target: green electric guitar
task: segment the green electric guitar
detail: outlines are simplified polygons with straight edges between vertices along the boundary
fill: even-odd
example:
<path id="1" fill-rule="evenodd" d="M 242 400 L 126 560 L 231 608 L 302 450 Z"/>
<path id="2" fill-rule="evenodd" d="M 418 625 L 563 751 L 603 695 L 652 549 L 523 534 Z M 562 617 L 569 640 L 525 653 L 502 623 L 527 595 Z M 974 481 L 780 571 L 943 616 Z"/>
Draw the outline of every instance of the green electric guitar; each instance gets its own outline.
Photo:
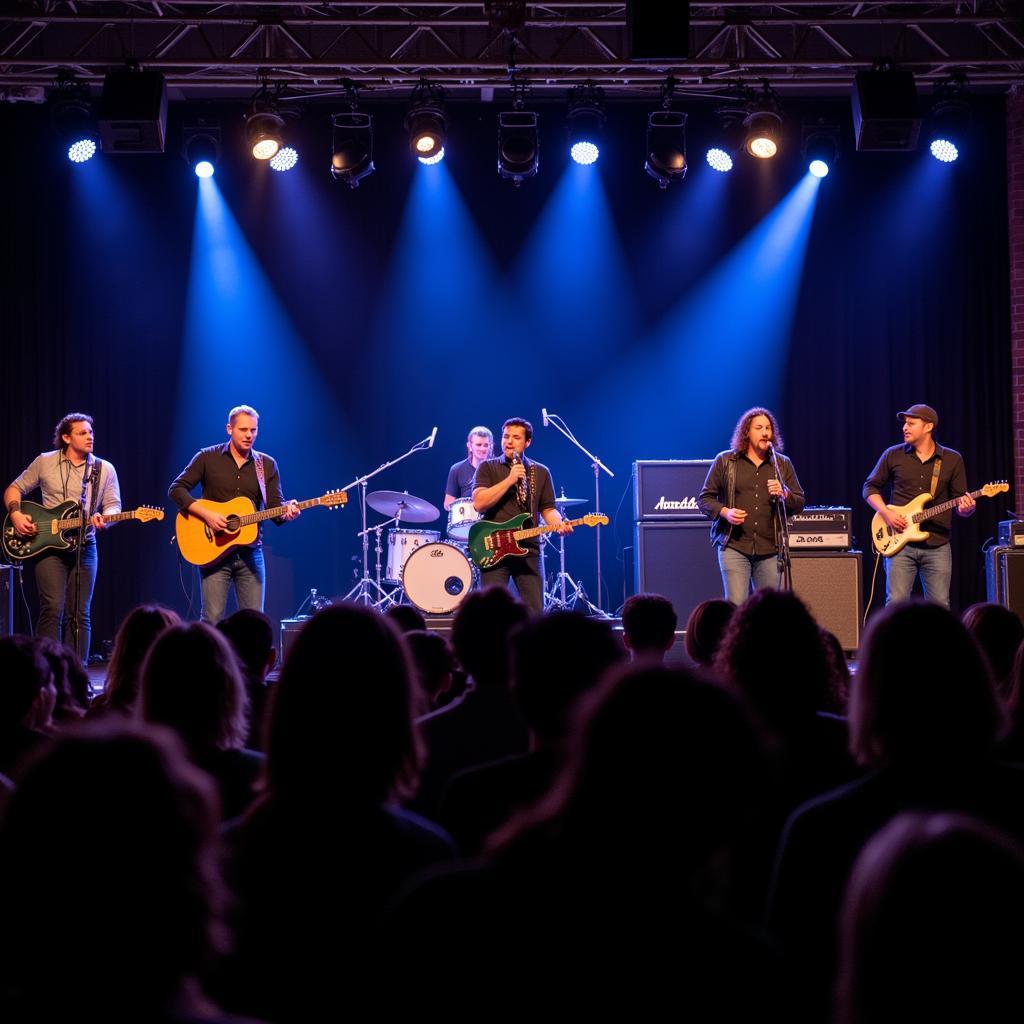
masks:
<path id="1" fill-rule="evenodd" d="M 3 523 L 2 542 L 3 550 L 10 558 L 22 560 L 31 558 L 48 549 L 65 550 L 73 548 L 77 538 L 74 534 L 81 528 L 81 515 L 79 503 L 69 500 L 49 510 L 32 501 L 22 501 L 20 511 L 31 516 L 38 532 L 31 536 L 23 536 L 17 533 L 8 515 Z M 134 519 L 144 522 L 164 519 L 164 510 L 154 507 L 144 506 L 131 511 L 103 516 L 104 522 L 110 524 Z"/>
<path id="2" fill-rule="evenodd" d="M 470 556 L 477 566 L 484 569 L 492 568 L 507 556 L 525 556 L 531 552 L 519 545 L 518 541 L 557 531 L 558 526 L 525 527 L 530 518 L 529 513 L 523 513 L 503 523 L 484 521 L 474 523 L 470 528 L 468 540 Z M 607 515 L 591 513 L 567 523 L 572 526 L 585 525 L 589 527 L 606 526 L 609 521 Z"/>

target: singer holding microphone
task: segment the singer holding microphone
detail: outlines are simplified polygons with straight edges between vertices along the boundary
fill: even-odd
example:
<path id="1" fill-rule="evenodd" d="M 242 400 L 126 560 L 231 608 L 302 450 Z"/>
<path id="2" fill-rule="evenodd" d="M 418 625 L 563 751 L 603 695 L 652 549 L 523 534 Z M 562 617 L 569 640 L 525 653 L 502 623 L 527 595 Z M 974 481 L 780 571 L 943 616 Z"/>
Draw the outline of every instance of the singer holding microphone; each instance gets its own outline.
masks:
<path id="1" fill-rule="evenodd" d="M 90 610 L 98 563 L 96 531 L 105 527 L 103 516 L 121 512 L 121 500 L 116 470 L 110 462 L 97 458 L 93 453 L 94 440 L 93 419 L 86 413 L 67 414 L 55 428 L 53 442 L 56 450 L 39 454 L 4 492 L 4 505 L 13 528 L 21 536 L 33 536 L 38 529 L 31 516 L 21 511 L 21 500 L 38 487 L 44 508 L 53 508 L 69 500 L 79 501 L 85 509 L 88 525 L 85 529 L 79 558 L 74 550 L 49 550 L 36 557 L 34 566 L 40 609 L 37 631 L 39 635 L 60 641 L 75 649 L 84 664 L 88 661 L 91 632 Z"/>
<path id="2" fill-rule="evenodd" d="M 804 508 L 805 498 L 791 461 L 782 454 L 783 442 L 775 416 L 766 408 L 756 407 L 745 411 L 736 425 L 729 450 L 719 453 L 709 471 L 698 501 L 702 513 L 712 520 L 711 542 L 717 547 L 725 597 L 735 605 L 742 604 L 753 588 L 779 587 L 780 579 L 778 556 L 780 522 L 778 503 L 783 502 L 787 513 L 798 513 Z"/>
<path id="3" fill-rule="evenodd" d="M 542 519 L 547 525 L 557 527 L 560 533 L 572 533 L 572 527 L 564 523 L 555 503 L 555 491 L 550 471 L 542 464 L 526 458 L 525 451 L 532 443 L 533 429 L 531 422 L 521 418 L 509 418 L 502 426 L 502 455 L 481 463 L 476 470 L 472 494 L 474 508 L 487 520 L 502 523 L 523 512 L 529 512 L 536 524 Z M 510 580 L 514 582 L 520 598 L 533 613 L 541 613 L 543 609 L 543 560 L 539 538 L 531 538 L 520 542 L 530 551 L 526 557 L 506 558 L 493 568 L 480 571 L 484 586 L 507 586 Z"/>

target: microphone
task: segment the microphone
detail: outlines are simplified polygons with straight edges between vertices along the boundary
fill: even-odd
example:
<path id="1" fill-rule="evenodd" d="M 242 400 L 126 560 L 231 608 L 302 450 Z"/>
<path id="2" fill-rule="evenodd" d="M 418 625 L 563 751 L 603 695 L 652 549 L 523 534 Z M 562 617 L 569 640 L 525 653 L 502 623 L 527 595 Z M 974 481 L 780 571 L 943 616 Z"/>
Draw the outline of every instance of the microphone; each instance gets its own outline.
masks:
<path id="1" fill-rule="evenodd" d="M 517 482 L 517 496 L 520 504 L 525 507 L 527 504 L 527 486 L 525 477 Z M 517 451 L 512 453 L 513 465 L 522 464 L 522 458 Z"/>
<path id="2" fill-rule="evenodd" d="M 435 426 L 433 429 L 429 439 L 428 448 L 432 448 L 435 440 L 438 428 Z"/>
<path id="3" fill-rule="evenodd" d="M 546 408 L 542 408 L 542 412 L 543 426 L 546 428 L 549 424 L 549 419 Z"/>

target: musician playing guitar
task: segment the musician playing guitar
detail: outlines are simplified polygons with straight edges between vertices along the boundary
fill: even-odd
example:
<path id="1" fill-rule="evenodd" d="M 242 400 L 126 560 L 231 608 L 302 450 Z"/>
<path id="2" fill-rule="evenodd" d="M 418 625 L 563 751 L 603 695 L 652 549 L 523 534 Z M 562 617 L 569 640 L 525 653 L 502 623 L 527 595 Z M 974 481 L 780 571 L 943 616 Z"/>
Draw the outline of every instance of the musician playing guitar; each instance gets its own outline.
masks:
<path id="1" fill-rule="evenodd" d="M 43 507 L 49 509 L 69 501 L 84 502 L 89 525 L 85 529 L 80 555 L 75 549 L 46 551 L 35 562 L 35 576 L 40 604 L 37 634 L 69 644 L 87 664 L 91 635 L 91 603 L 98 565 L 96 531 L 105 528 L 103 514 L 116 514 L 122 510 L 117 473 L 112 463 L 93 456 L 94 434 L 92 417 L 84 413 L 69 413 L 55 428 L 53 444 L 56 450 L 40 454 L 4 492 L 4 504 L 14 530 L 22 537 L 33 537 L 39 530 L 32 516 L 21 511 L 21 500 L 38 487 L 41 493 Z"/>
<path id="2" fill-rule="evenodd" d="M 258 430 L 259 414 L 251 406 L 239 405 L 230 411 L 227 426 L 228 442 L 201 449 L 169 488 L 169 496 L 183 513 L 200 517 L 214 533 L 228 528 L 227 516 L 216 510 L 197 503 L 191 492 L 197 486 L 202 486 L 201 497 L 213 502 L 226 502 L 238 497 L 249 498 L 255 509 L 287 506 L 287 511 L 273 521 L 279 524 L 294 519 L 301 513 L 297 503 L 283 500 L 279 471 L 274 459 L 253 449 Z M 239 609 L 263 610 L 265 590 L 265 570 L 261 538 L 258 533 L 256 539 L 250 546 L 234 546 L 227 549 L 223 558 L 200 568 L 202 583 L 202 621 L 214 625 L 223 617 L 230 588 L 234 586 Z"/>
<path id="3" fill-rule="evenodd" d="M 572 533 L 572 526 L 563 521 L 555 502 L 555 492 L 550 472 L 546 467 L 525 457 L 525 450 L 532 444 L 533 428 L 530 422 L 521 418 L 509 418 L 502 426 L 502 456 L 482 462 L 476 470 L 472 493 L 474 509 L 493 522 L 505 522 L 524 512 L 529 513 L 537 526 L 540 519 L 561 533 Z M 513 579 L 520 598 L 532 612 L 540 614 L 543 607 L 543 561 L 539 538 L 530 538 L 521 543 L 530 552 L 524 557 L 506 558 L 493 567 L 480 570 L 484 586 L 506 586 Z"/>
<path id="4" fill-rule="evenodd" d="M 938 423 L 938 413 L 926 404 L 915 404 L 896 415 L 902 426 L 904 443 L 885 449 L 863 486 L 863 496 L 889 529 L 899 532 L 907 530 L 908 520 L 896 509 L 887 507 L 883 492 L 891 487 L 891 505 L 902 507 L 924 492 L 932 495 L 931 505 L 957 499 L 956 511 L 962 518 L 974 514 L 976 503 L 969 493 L 963 459 L 956 450 L 937 444 L 933 435 Z M 909 543 L 885 561 L 887 583 L 886 604 L 910 597 L 916 577 L 920 578 L 925 597 L 948 608 L 952 562 L 949 544 L 952 519 L 951 509 L 929 520 L 927 540 Z"/>

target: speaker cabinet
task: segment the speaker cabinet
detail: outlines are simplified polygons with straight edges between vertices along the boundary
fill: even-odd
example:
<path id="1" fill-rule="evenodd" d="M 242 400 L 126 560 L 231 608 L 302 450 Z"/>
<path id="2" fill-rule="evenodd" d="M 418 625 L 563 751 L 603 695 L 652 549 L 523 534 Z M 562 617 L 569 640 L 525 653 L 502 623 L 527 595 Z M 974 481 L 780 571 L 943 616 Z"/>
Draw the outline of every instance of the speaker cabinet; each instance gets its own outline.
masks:
<path id="1" fill-rule="evenodd" d="M 792 568 L 793 590 L 804 602 L 821 627 L 835 634 L 846 653 L 856 652 L 859 646 L 862 613 L 862 555 L 860 551 L 828 552 L 792 552 Z"/>
<path id="2" fill-rule="evenodd" d="M 636 592 L 652 592 L 660 594 L 672 601 L 679 620 L 680 628 L 684 626 L 693 608 L 705 600 L 723 597 L 723 589 L 716 549 L 710 544 L 710 522 L 703 519 L 699 522 L 655 523 L 638 523 L 636 527 L 635 574 Z"/>
<path id="3" fill-rule="evenodd" d="M 1024 550 L 998 546 L 988 550 L 986 561 L 987 593 L 987 601 L 1002 604 L 1024 620 Z"/>
<path id="4" fill-rule="evenodd" d="M 636 461 L 633 466 L 634 506 L 634 520 L 657 521 L 692 520 L 707 527 L 709 523 L 698 507 L 697 500 L 713 460 L 652 460 Z"/>

